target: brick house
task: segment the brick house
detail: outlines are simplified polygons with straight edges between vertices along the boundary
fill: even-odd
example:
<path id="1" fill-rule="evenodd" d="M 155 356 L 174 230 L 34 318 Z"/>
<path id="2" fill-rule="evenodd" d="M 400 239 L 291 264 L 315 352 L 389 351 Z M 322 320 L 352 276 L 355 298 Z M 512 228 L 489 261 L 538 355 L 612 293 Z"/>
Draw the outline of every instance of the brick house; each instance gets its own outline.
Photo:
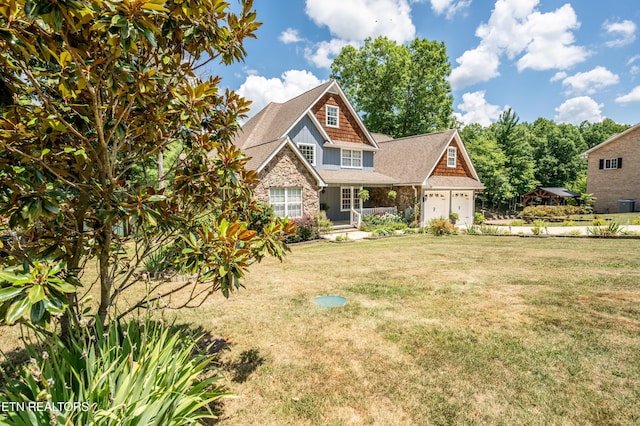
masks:
<path id="1" fill-rule="evenodd" d="M 640 206 L 640 123 L 616 135 L 582 154 L 587 157 L 588 162 L 587 175 L 587 192 L 594 195 L 596 199 L 594 210 L 598 213 L 609 213 L 639 211 Z"/>
<path id="2" fill-rule="evenodd" d="M 294 218 L 324 210 L 334 223 L 357 225 L 362 215 L 368 213 L 404 210 L 418 205 L 420 209 L 420 222 L 424 225 L 434 217 L 448 217 L 451 212 L 458 213 L 460 223 L 473 223 L 475 193 L 484 188 L 480 181 L 457 131 L 453 130 L 399 139 L 369 132 L 339 86 L 335 81 L 329 81 L 284 103 L 271 103 L 245 123 L 234 142 L 250 159 L 246 166 L 257 171 L 261 182 L 255 189 L 257 199 L 272 206 L 277 215 Z M 363 202 L 357 197 L 361 188 L 369 191 L 370 199 Z M 388 197 L 391 190 L 396 192 L 396 197 Z"/>

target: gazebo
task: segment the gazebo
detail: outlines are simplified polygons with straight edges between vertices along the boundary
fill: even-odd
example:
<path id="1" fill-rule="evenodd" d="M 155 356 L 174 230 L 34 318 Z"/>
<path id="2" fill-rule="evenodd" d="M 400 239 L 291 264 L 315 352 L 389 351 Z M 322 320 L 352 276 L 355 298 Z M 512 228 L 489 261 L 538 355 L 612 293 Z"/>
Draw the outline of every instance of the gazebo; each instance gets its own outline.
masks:
<path id="1" fill-rule="evenodd" d="M 544 187 L 540 187 L 532 191 L 523 195 L 523 207 L 526 207 L 531 201 L 538 205 L 553 205 L 557 206 L 566 204 L 566 200 L 571 198 L 575 200 L 578 205 L 580 194 L 569 190 L 565 188 Z"/>

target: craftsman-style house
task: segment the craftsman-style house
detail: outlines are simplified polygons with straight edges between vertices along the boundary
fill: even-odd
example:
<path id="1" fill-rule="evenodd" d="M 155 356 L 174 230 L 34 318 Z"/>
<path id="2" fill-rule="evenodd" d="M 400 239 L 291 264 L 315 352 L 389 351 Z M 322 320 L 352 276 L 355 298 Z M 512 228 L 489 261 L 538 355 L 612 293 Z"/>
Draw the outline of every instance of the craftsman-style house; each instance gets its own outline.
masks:
<path id="1" fill-rule="evenodd" d="M 484 189 L 457 131 L 453 130 L 398 139 L 369 132 L 339 86 L 335 81 L 329 81 L 284 103 L 271 103 L 245 123 L 234 142 L 250 159 L 246 166 L 258 171 L 260 182 L 255 191 L 257 199 L 271 205 L 278 215 L 294 218 L 324 210 L 334 223 L 358 225 L 362 215 L 374 212 L 402 211 L 419 204 L 421 225 L 436 217 L 449 217 L 452 212 L 458 213 L 459 223 L 473 223 L 475 193 Z M 369 199 L 364 202 L 357 196 L 361 189 L 368 189 Z"/>

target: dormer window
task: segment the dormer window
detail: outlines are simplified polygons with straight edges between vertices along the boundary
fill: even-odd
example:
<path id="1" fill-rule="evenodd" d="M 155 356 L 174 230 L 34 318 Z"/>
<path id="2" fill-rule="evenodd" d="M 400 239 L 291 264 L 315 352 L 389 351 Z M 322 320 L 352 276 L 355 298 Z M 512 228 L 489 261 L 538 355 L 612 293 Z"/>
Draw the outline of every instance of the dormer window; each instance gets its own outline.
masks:
<path id="1" fill-rule="evenodd" d="M 453 147 L 449 146 L 447 152 L 447 167 L 451 168 L 455 168 L 456 166 L 456 155 L 457 151 L 456 147 Z"/>
<path id="2" fill-rule="evenodd" d="M 335 127 L 335 128 L 339 127 L 339 108 L 336 106 L 330 105 L 326 105 L 326 125 L 329 127 Z"/>

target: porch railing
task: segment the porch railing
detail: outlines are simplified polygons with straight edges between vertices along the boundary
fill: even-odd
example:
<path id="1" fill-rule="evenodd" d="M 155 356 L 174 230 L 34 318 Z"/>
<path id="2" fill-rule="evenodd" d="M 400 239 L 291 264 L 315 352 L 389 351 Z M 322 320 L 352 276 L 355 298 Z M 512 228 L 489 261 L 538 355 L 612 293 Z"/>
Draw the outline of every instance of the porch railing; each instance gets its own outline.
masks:
<path id="1" fill-rule="evenodd" d="M 352 226 L 356 228 L 359 228 L 361 224 L 362 220 L 362 216 L 359 212 L 352 208 L 351 210 L 350 221 Z"/>
<path id="2" fill-rule="evenodd" d="M 352 226 L 359 228 L 362 222 L 362 217 L 366 215 L 383 215 L 387 213 L 393 214 L 397 213 L 397 207 L 375 207 L 372 208 L 351 209 L 350 221 Z"/>
<path id="3" fill-rule="evenodd" d="M 367 215 L 383 215 L 387 213 L 389 213 L 393 214 L 397 213 L 397 208 L 395 207 L 375 207 L 373 208 L 365 208 L 359 209 L 360 213 L 362 216 Z"/>

